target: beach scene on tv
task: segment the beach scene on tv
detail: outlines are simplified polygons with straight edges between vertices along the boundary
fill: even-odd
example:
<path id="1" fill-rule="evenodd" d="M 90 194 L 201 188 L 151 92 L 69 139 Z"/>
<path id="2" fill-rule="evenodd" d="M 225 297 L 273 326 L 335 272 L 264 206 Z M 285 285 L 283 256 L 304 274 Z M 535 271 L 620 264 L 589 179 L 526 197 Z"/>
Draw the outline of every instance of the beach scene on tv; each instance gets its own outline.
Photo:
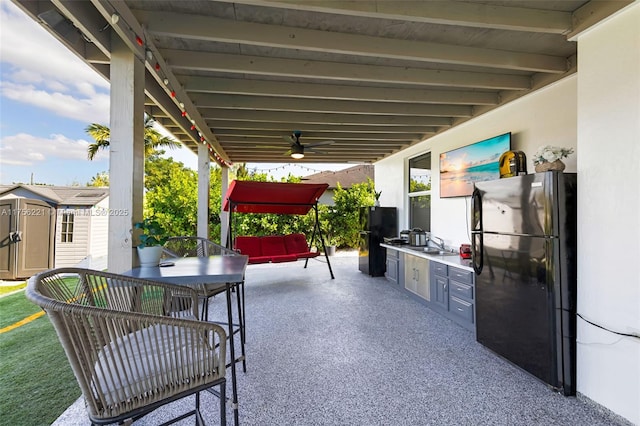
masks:
<path id="1" fill-rule="evenodd" d="M 473 192 L 474 182 L 493 180 L 499 178 L 499 160 L 502 154 L 510 149 L 510 132 L 492 138 L 440 154 L 440 197 L 451 197 L 470 196 Z"/>

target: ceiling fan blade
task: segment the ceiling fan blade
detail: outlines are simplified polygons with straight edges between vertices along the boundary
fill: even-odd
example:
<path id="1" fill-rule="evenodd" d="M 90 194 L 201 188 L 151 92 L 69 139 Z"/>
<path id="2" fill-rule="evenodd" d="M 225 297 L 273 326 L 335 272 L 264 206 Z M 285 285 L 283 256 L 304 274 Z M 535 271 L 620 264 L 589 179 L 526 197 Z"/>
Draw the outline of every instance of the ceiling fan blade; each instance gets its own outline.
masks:
<path id="1" fill-rule="evenodd" d="M 330 145 L 335 143 L 335 141 L 331 140 L 328 140 L 324 141 L 314 142 L 306 144 L 305 143 L 305 147 L 313 147 Z"/>
<path id="2" fill-rule="evenodd" d="M 310 152 L 318 154 L 328 154 L 328 152 L 326 151 L 319 150 L 306 146 L 305 148 L 305 152 Z"/>

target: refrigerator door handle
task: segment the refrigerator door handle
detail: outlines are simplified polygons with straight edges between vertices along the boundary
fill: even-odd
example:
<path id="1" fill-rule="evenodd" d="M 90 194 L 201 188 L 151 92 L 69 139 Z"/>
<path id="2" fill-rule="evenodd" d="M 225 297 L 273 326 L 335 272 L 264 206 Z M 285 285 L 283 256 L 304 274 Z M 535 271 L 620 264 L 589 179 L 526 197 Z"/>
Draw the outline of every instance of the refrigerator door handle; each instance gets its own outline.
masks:
<path id="1" fill-rule="evenodd" d="M 472 222 L 472 231 L 483 232 L 482 203 L 482 196 L 480 190 L 475 187 L 471 198 Z"/>
<path id="2" fill-rule="evenodd" d="M 471 200 L 472 220 L 472 265 L 476 275 L 480 275 L 483 268 L 483 238 L 482 207 L 482 195 L 478 188 L 474 188 Z"/>
<path id="3" fill-rule="evenodd" d="M 472 235 L 472 264 L 474 271 L 476 275 L 480 275 L 483 269 L 483 234 L 475 231 Z"/>

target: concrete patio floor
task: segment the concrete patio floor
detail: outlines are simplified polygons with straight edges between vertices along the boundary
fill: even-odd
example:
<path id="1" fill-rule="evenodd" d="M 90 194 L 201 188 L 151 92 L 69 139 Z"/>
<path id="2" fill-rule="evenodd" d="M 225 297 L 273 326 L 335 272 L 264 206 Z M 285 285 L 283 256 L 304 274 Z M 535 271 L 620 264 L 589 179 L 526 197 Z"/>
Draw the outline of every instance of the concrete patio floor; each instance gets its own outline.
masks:
<path id="1" fill-rule="evenodd" d="M 355 253 L 341 253 L 331 259 L 336 279 L 332 280 L 325 264 L 313 260 L 305 270 L 302 262 L 248 266 L 246 277 L 247 373 L 238 373 L 240 420 L 242 425 L 606 425 L 626 424 L 623 420 L 582 397 L 565 397 L 550 390 L 546 385 L 502 359 L 475 341 L 474 335 L 408 296 L 383 278 L 373 278 L 359 272 Z M 138 421 L 134 425 L 155 425 L 192 408 L 194 399 L 188 398 L 164 407 Z M 53 425 L 89 425 L 81 397 Z M 206 424 L 218 424 L 218 402 L 214 396 L 204 392 L 202 399 Z M 222 313 L 223 297 L 211 302 L 212 311 Z M 227 424 L 233 424 L 233 416 L 228 404 Z M 228 373 L 227 395 L 231 394 L 230 373 Z M 179 424 L 194 424 L 192 417 Z"/>

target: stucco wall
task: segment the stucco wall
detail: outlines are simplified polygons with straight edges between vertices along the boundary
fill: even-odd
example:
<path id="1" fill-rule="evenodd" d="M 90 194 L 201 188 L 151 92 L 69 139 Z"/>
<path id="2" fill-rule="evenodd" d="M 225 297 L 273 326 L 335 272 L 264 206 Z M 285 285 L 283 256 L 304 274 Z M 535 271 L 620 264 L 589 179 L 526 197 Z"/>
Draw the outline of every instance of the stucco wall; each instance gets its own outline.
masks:
<path id="1" fill-rule="evenodd" d="M 444 239 L 447 244 L 456 247 L 463 243 L 469 243 L 469 219 L 470 197 L 440 199 L 439 193 L 438 161 L 440 153 L 507 132 L 512 132 L 512 149 L 525 151 L 528 161 L 528 170 L 532 173 L 534 168 L 531 158 L 538 147 L 547 144 L 577 148 L 577 113 L 576 102 L 577 80 L 576 76 L 571 76 L 546 88 L 490 112 L 421 143 L 394 156 L 390 157 L 375 164 L 375 174 L 376 190 L 382 190 L 381 206 L 395 206 L 399 208 L 400 229 L 406 228 L 408 224 L 407 201 L 405 195 L 408 180 L 406 164 L 410 158 L 431 150 L 432 154 L 432 215 L 431 232 Z M 576 172 L 576 154 L 564 160 L 567 172 Z"/>
<path id="2" fill-rule="evenodd" d="M 640 245 L 640 3 L 582 35 L 578 40 L 578 174 L 579 230 L 578 313 L 588 320 L 615 331 L 640 334 L 640 275 L 637 264 Z M 640 425 L 640 338 L 625 337 L 602 330 L 578 319 L 577 391 Z"/>
<path id="3" fill-rule="evenodd" d="M 514 133 L 513 148 L 525 151 L 529 159 L 528 169 L 534 171 L 530 157 L 540 145 L 549 144 L 575 148 L 577 153 L 566 159 L 567 171 L 578 173 L 579 232 L 578 247 L 578 313 L 588 319 L 613 330 L 636 335 L 640 332 L 640 275 L 636 264 L 640 245 L 640 3 L 637 2 L 617 15 L 580 36 L 578 40 L 578 74 L 475 119 L 376 164 L 375 170 L 377 190 L 383 190 L 381 201 L 383 206 L 397 206 L 400 210 L 400 228 L 406 227 L 407 213 L 405 195 L 407 158 L 432 150 L 434 171 L 432 231 L 454 246 L 468 241 L 469 198 L 439 199 L 437 160 L 441 152 L 509 131 Z M 636 424 L 640 422 L 640 338 L 626 337 L 605 331 L 578 320 L 577 387 L 579 393 Z"/>

